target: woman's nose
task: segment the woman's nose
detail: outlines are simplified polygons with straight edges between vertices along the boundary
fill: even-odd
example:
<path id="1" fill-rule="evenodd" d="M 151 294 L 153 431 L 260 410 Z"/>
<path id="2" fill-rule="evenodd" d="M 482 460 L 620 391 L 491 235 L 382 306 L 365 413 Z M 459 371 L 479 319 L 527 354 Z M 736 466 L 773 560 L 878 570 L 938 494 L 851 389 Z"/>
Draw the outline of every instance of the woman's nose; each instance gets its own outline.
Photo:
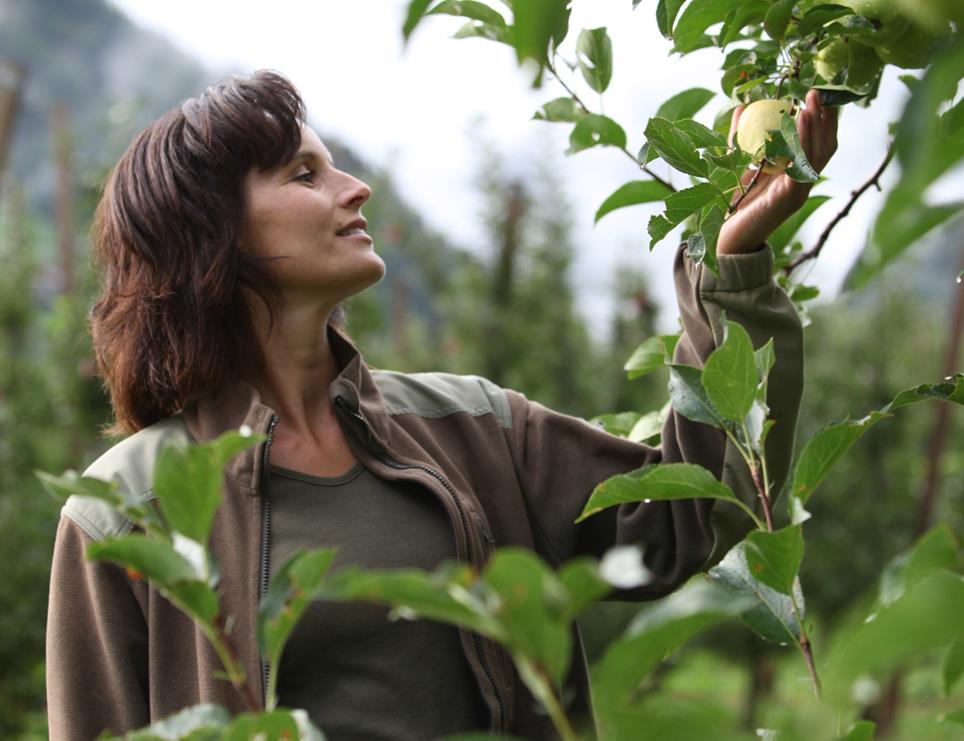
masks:
<path id="1" fill-rule="evenodd" d="M 362 181 L 349 175 L 349 182 L 346 187 L 344 193 L 344 207 L 356 209 L 361 207 L 371 196 L 372 192 L 370 187 Z"/>

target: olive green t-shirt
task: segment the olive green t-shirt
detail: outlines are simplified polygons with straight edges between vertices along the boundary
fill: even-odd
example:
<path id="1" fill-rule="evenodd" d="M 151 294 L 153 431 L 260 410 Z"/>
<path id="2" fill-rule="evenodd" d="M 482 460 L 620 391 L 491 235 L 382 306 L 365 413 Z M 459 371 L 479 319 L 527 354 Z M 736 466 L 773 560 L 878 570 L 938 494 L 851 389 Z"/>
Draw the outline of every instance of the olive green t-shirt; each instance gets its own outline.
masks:
<path id="1" fill-rule="evenodd" d="M 331 741 L 425 740 L 460 732 L 486 730 L 489 718 L 455 627 L 426 619 L 388 621 L 389 607 L 360 601 L 342 603 L 318 601 L 311 604 L 292 633 L 282 657 L 278 681 L 279 705 L 304 709 Z M 384 481 L 358 463 L 339 477 L 322 478 L 271 465 L 269 487 L 271 510 L 270 567 L 271 576 L 299 548 L 338 547 L 332 570 L 351 565 L 367 568 L 418 568 L 432 571 L 442 560 L 455 560 L 455 537 L 443 505 L 428 488 L 410 482 Z"/>

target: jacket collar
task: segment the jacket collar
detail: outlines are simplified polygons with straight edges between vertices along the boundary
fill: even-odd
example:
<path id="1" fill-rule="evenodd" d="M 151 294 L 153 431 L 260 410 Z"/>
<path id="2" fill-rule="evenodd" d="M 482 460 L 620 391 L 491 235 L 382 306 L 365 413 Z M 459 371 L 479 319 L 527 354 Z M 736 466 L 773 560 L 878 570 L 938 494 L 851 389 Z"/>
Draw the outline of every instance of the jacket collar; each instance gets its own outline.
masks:
<path id="1" fill-rule="evenodd" d="M 180 413 L 192 438 L 198 442 L 209 442 L 226 432 L 247 425 L 255 434 L 268 434 L 277 412 L 266 405 L 255 387 L 243 380 L 234 380 L 187 406 Z M 369 369 L 357 348 L 343 331 L 329 324 L 327 328 L 328 338 L 340 372 L 329 387 L 329 396 L 333 404 L 340 395 L 350 410 L 361 414 L 368 422 L 376 439 L 383 444 L 388 438 L 389 417 L 386 406 Z M 267 442 L 262 442 L 235 456 L 225 467 L 225 476 L 251 495 L 259 495 L 261 487 L 261 477 Z"/>

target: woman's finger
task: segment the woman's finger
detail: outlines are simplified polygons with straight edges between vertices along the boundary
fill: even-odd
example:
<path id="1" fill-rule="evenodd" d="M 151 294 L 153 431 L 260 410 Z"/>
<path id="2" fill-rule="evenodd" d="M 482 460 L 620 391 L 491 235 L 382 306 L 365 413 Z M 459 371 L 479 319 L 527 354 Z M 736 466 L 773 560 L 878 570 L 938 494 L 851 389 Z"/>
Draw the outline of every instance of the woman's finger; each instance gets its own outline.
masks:
<path id="1" fill-rule="evenodd" d="M 732 147 L 734 143 L 734 140 L 738 126 L 739 119 L 745 107 L 744 105 L 738 105 L 733 110 L 728 138 L 728 145 Z"/>

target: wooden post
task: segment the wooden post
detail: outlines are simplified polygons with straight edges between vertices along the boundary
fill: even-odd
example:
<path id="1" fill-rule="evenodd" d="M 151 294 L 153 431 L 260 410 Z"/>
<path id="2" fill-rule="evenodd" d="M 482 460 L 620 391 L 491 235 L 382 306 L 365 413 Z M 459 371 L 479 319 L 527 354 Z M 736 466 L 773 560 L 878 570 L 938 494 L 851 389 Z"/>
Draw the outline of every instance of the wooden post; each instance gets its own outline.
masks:
<path id="1" fill-rule="evenodd" d="M 24 72 L 22 67 L 14 62 L 0 59 L 0 176 L 4 172 L 6 163 L 6 155 L 12 135 L 13 126 L 17 111 Z"/>
<path id="2" fill-rule="evenodd" d="M 73 212 L 74 200 L 72 157 L 72 149 L 69 130 L 69 111 L 64 103 L 56 103 L 52 109 L 51 116 L 53 145 L 56 171 L 55 207 L 62 282 L 62 294 L 73 295 L 75 287 L 74 248 L 74 216 Z"/>

